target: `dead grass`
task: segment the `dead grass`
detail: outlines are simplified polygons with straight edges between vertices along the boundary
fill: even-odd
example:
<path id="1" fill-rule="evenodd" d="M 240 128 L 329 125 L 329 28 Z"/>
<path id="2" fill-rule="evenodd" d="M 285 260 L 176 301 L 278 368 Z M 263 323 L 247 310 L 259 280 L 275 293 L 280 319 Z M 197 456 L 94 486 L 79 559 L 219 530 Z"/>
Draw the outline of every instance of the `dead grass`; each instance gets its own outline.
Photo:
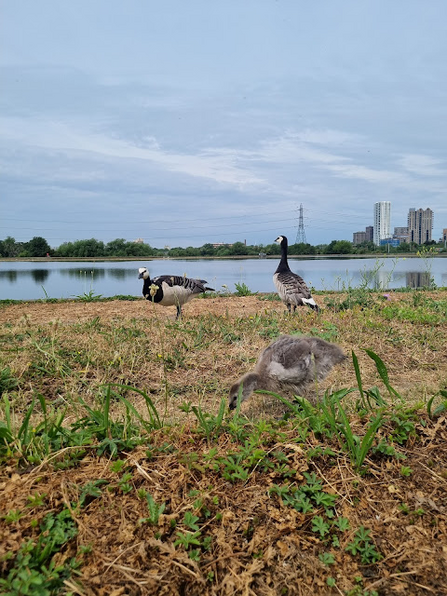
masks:
<path id="1" fill-rule="evenodd" d="M 0 505 L 4 512 L 14 508 L 27 512 L 16 524 L 3 525 L 0 558 L 8 552 L 16 552 L 20 543 L 37 535 L 30 527 L 31 520 L 41 520 L 45 512 L 69 507 L 79 531 L 76 541 L 62 556 L 66 558 L 86 546 L 90 551 L 82 557 L 81 577 L 72 579 L 70 586 L 82 585 L 75 593 L 88 595 L 207 594 L 298 595 L 371 594 L 373 589 L 384 596 L 402 593 L 406 595 L 447 594 L 447 510 L 445 498 L 447 481 L 447 432 L 444 418 L 436 427 L 420 427 L 418 441 L 407 444 L 405 465 L 413 470 L 410 479 L 400 474 L 401 462 L 386 459 L 370 462 L 368 476 L 357 475 L 342 453 L 335 458 L 322 457 L 309 461 L 293 441 L 269 445 L 270 450 L 280 449 L 290 457 L 297 472 L 291 481 L 303 483 L 303 472 L 313 472 L 324 481 L 324 490 L 337 496 L 337 514 L 349 520 L 350 530 L 340 534 L 340 548 L 335 548 L 311 530 L 311 517 L 285 505 L 277 496 L 268 494 L 268 489 L 276 482 L 275 475 L 253 471 L 247 482 L 233 484 L 199 465 L 211 447 L 197 435 L 193 445 L 188 429 L 170 436 L 171 453 L 156 452 L 167 439 L 163 433 L 154 433 L 150 441 L 154 455 L 149 460 L 144 448 L 123 456 L 131 475 L 132 491 L 124 495 L 119 486 L 119 476 L 111 470 L 111 462 L 90 452 L 75 469 L 55 472 L 48 464 L 19 474 L 8 468 L 2 470 Z M 190 559 L 184 549 L 173 544 L 186 511 L 194 512 L 200 518 L 202 535 L 211 538 L 211 546 L 197 562 Z M 365 565 L 345 550 L 360 525 L 370 529 L 373 541 L 384 558 L 378 563 Z M 148 515 L 145 499 L 137 496 L 140 489 L 148 491 L 158 503 L 166 503 L 166 509 L 156 526 L 138 521 Z M 82 487 L 96 478 L 107 482 L 101 494 L 81 509 L 76 506 Z M 37 493 L 48 495 L 46 507 L 27 510 L 27 496 Z M 324 565 L 318 555 L 333 553 L 336 562 L 330 567 Z M 186 455 L 193 452 L 200 455 L 196 466 L 186 464 Z M 222 436 L 218 445 L 220 454 L 228 451 L 227 437 Z M 330 588 L 325 581 L 333 576 L 337 587 Z M 318 446 L 316 438 L 310 438 L 308 446 Z M 205 506 L 197 510 L 198 495 Z M 409 514 L 401 510 L 402 504 L 408 506 Z"/>
<path id="2" fill-rule="evenodd" d="M 21 381 L 20 405 L 26 407 L 34 391 L 41 391 L 49 401 L 70 402 L 79 394 L 91 405 L 97 397 L 99 385 L 111 382 L 127 384 L 148 391 L 158 408 L 172 420 L 182 416 L 177 406 L 185 401 L 199 403 L 205 408 L 214 411 L 234 380 L 252 367 L 260 351 L 280 333 L 298 333 L 319 335 L 340 345 L 349 356 L 352 350 L 357 354 L 365 387 L 378 384 L 378 376 L 374 364 L 363 351 L 366 347 L 378 354 L 386 364 L 393 385 L 410 404 L 427 399 L 447 383 L 447 366 L 446 323 L 435 324 L 383 319 L 380 310 L 389 304 L 384 302 L 374 310 L 356 308 L 338 313 L 326 307 L 320 316 L 303 308 L 293 317 L 286 317 L 281 303 L 250 296 L 197 300 L 185 306 L 183 322 L 174 322 L 173 309 L 158 307 L 143 300 L 135 302 L 105 302 L 25 303 L 0 309 L 0 324 L 3 336 L 3 366 L 10 366 Z M 354 386 L 356 382 L 352 361 L 335 369 L 320 390 Z M 247 415 L 256 417 L 262 412 L 281 414 L 277 403 L 263 396 L 256 396 L 243 406 Z M 411 294 L 393 293 L 392 302 L 406 305 L 411 302 Z M 446 291 L 424 293 L 426 299 L 446 300 Z M 317 298 L 324 305 L 325 295 Z M 138 408 L 142 399 L 135 397 Z"/>
<path id="3" fill-rule="evenodd" d="M 294 317 L 284 316 L 282 305 L 254 297 L 221 297 L 195 301 L 184 307 L 184 321 L 174 322 L 174 310 L 155 307 L 148 302 L 26 303 L 0 308 L 1 369 L 8 366 L 20 385 L 8 394 L 18 421 L 36 392 L 43 393 L 49 407 L 68 407 L 67 425 L 84 414 L 78 398 L 96 407 L 102 399 L 101 385 L 114 382 L 145 390 L 168 421 L 179 424 L 152 433 L 148 445 L 120 455 L 132 489 L 125 493 L 110 459 L 89 448 L 76 467 L 66 470 L 53 466 L 65 456 L 64 452 L 36 467 L 21 469 L 13 458 L 0 468 L 0 511 L 23 511 L 23 518 L 13 523 L 0 522 L 0 573 L 8 570 L 8 553 L 16 554 L 23 541 L 37 539 L 39 523 L 48 512 L 69 508 L 78 529 L 78 535 L 58 556 L 58 563 L 77 553 L 82 562 L 79 578 L 74 575 L 61 593 L 105 596 L 140 595 L 223 595 L 290 596 L 348 594 L 352 596 L 386 595 L 447 595 L 447 428 L 445 416 L 431 422 L 420 409 L 420 418 L 410 439 L 398 449 L 406 460 L 378 455 L 367 459 L 367 475 L 356 471 L 336 440 L 309 434 L 303 446 L 296 443 L 296 429 L 284 423 L 273 432 L 264 432 L 259 440 L 265 452 L 283 451 L 295 472 L 288 482 L 303 485 L 305 473 L 315 473 L 328 494 L 337 495 L 336 514 L 349 520 L 350 530 L 339 534 L 339 548 L 321 538 L 312 529 L 312 515 L 297 511 L 267 489 L 281 480 L 274 473 L 253 467 L 246 481 L 230 482 L 223 477 L 221 469 L 208 466 L 210 449 L 216 448 L 217 457 L 226 457 L 238 448 L 234 435 L 226 431 L 210 443 L 198 432 L 191 414 L 178 410 L 181 403 L 200 404 L 205 411 L 216 412 L 232 381 L 253 366 L 259 352 L 280 333 L 310 333 L 338 343 L 349 355 L 352 350 L 358 355 L 364 387 L 378 386 L 386 397 L 375 366 L 363 349 L 372 349 L 386 363 L 391 384 L 409 404 L 421 404 L 447 385 L 447 331 L 446 312 L 424 319 L 422 311 L 411 321 L 413 294 L 395 292 L 387 302 L 377 295 L 373 307 L 338 312 L 328 307 L 319 315 L 302 308 Z M 188 510 L 198 516 L 202 535 L 210 538 L 210 546 L 195 562 L 182 546 L 174 545 L 178 531 L 187 531 L 182 520 Z M 360 526 L 367 527 L 383 559 L 373 564 L 364 564 L 345 549 Z M 271 398 L 257 394 L 241 408 L 249 420 L 278 419 L 285 409 Z M 335 369 L 320 390 L 357 386 L 351 359 Z M 149 514 L 141 488 L 167 507 L 156 525 L 138 522 Z M 105 480 L 100 495 L 79 508 L 80 494 L 88 481 Z M 447 291 L 424 292 L 422 302 L 447 303 Z M 33 509 L 27 505 L 30 494 L 45 494 L 45 505 Z M 130 390 L 126 395 L 140 411 L 145 412 L 142 396 Z M 335 454 L 308 457 L 308 450 L 330 446 Z M 365 422 L 353 414 L 352 423 L 359 437 L 365 432 Z M 318 555 L 333 553 L 334 565 L 324 565 Z M 118 401 L 113 406 L 115 418 L 123 412 Z M 321 294 L 316 298 L 320 304 L 334 297 Z M 390 318 L 389 305 L 397 305 L 396 316 Z M 411 470 L 408 476 L 402 473 L 402 465 Z M 326 583 L 331 576 L 335 581 L 333 588 Z"/>

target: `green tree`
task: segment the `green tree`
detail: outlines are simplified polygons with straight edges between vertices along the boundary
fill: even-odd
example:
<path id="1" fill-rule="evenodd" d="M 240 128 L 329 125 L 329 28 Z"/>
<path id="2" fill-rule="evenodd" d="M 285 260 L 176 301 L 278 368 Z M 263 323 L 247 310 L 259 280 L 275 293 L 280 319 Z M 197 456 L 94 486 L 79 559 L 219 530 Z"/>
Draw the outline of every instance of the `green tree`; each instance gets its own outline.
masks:
<path id="1" fill-rule="evenodd" d="M 245 244 L 241 242 L 235 242 L 230 248 L 230 254 L 237 256 L 242 255 L 247 255 L 248 253 L 247 248 Z"/>
<path id="2" fill-rule="evenodd" d="M 298 243 L 290 246 L 289 247 L 289 254 L 292 255 L 311 255 L 316 253 L 316 248 L 311 245 L 307 243 Z"/>
<path id="3" fill-rule="evenodd" d="M 92 257 L 100 257 L 105 256 L 105 247 L 103 242 L 93 238 L 86 240 L 78 240 L 74 242 L 67 242 L 62 244 L 55 252 L 55 256 L 66 257 L 77 257 L 81 258 Z"/>
<path id="4" fill-rule="evenodd" d="M 32 238 L 25 246 L 26 251 L 30 257 L 44 257 L 50 253 L 51 249 L 47 241 L 42 237 L 37 236 Z"/>
<path id="5" fill-rule="evenodd" d="M 15 238 L 8 236 L 2 243 L 2 257 L 15 257 L 19 255 L 22 246 L 15 242 Z"/>
<path id="6" fill-rule="evenodd" d="M 272 244 L 266 245 L 263 251 L 264 252 L 269 255 L 280 255 L 281 249 L 279 245 L 280 244 L 274 243 Z"/>
<path id="7" fill-rule="evenodd" d="M 326 250 L 327 254 L 348 254 L 352 253 L 353 246 L 351 242 L 344 240 L 340 240 L 338 241 L 334 240 L 328 245 Z"/>
<path id="8" fill-rule="evenodd" d="M 110 241 L 106 246 L 106 252 L 108 256 L 116 257 L 123 256 L 127 256 L 127 240 L 120 238 Z"/>
<path id="9" fill-rule="evenodd" d="M 202 256 L 214 256 L 215 252 L 215 250 L 212 244 L 210 243 L 206 243 L 208 244 L 204 244 L 200 249 L 200 252 Z"/>
<path id="10" fill-rule="evenodd" d="M 409 243 L 405 242 L 401 242 L 396 248 L 396 251 L 402 253 L 406 253 L 410 252 L 411 248 L 411 246 Z"/>
<path id="11" fill-rule="evenodd" d="M 150 245 L 144 243 L 136 242 L 129 242 L 126 249 L 127 256 L 153 256 L 154 251 Z"/>

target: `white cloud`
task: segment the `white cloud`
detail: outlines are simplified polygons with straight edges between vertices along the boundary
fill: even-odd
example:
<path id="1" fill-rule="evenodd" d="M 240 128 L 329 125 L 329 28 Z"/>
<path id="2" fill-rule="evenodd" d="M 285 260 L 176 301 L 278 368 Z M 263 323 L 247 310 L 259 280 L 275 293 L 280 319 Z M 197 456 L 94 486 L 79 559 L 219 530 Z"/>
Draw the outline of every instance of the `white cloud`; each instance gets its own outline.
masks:
<path id="1" fill-rule="evenodd" d="M 28 147 L 38 147 L 49 150 L 58 150 L 76 152 L 91 152 L 101 157 L 147 161 L 166 170 L 194 177 L 210 179 L 219 184 L 229 184 L 241 189 L 254 185 L 264 185 L 265 180 L 242 166 L 238 161 L 238 152 L 207 150 L 197 153 L 186 154 L 164 151 L 154 137 L 143 137 L 137 145 L 132 142 L 85 130 L 79 125 L 72 125 L 59 121 L 48 121 L 40 119 L 1 118 L 0 124 L 4 132 L 4 137 Z"/>
<path id="2" fill-rule="evenodd" d="M 372 183 L 387 184 L 395 186 L 405 186 L 411 183 L 410 178 L 401 173 L 390 170 L 381 170 L 368 167 L 351 163 L 350 164 L 340 165 L 329 165 L 325 167 L 337 176 L 345 178 L 358 179 Z"/>
<path id="3" fill-rule="evenodd" d="M 447 176 L 447 166 L 441 167 L 444 162 L 426 155 L 416 154 L 408 154 L 402 156 L 397 162 L 406 170 L 414 175 L 428 177 L 432 176 L 436 177 L 441 176 Z"/>
<path id="4" fill-rule="evenodd" d="M 259 159 L 277 163 L 295 163 L 306 162 L 316 164 L 334 163 L 347 160 L 346 157 L 314 148 L 312 143 L 307 142 L 301 138 L 301 135 L 297 133 L 290 133 L 283 136 L 263 141 L 259 150 L 253 154 Z M 309 130 L 303 136 L 309 138 L 312 136 Z M 319 131 L 315 131 L 315 138 L 323 138 L 319 135 Z"/>

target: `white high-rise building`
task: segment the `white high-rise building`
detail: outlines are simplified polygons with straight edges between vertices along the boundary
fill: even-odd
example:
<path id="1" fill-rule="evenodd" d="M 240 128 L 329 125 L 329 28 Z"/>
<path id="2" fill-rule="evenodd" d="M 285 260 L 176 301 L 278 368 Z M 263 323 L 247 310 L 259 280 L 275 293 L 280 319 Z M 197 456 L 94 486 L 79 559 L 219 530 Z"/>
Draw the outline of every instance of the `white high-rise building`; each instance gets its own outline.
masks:
<path id="1" fill-rule="evenodd" d="M 382 201 L 374 204 L 374 222 L 373 241 L 375 245 L 379 246 L 381 241 L 382 240 L 387 239 L 391 237 L 390 228 L 391 230 L 390 221 L 391 203 L 388 201 Z"/>

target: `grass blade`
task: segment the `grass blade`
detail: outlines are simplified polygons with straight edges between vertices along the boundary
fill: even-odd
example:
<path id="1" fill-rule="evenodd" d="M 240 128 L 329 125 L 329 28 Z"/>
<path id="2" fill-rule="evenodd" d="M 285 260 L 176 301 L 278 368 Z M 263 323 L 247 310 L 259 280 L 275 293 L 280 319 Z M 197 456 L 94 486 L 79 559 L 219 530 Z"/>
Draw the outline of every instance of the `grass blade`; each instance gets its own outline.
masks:
<path id="1" fill-rule="evenodd" d="M 371 359 L 375 362 L 376 368 L 383 382 L 391 395 L 394 395 L 400 399 L 402 399 L 401 395 L 391 386 L 389 381 L 388 372 L 386 366 L 379 356 L 369 349 L 365 349 L 366 352 Z"/>
<path id="2" fill-rule="evenodd" d="M 151 426 L 154 428 L 162 428 L 163 425 L 161 421 L 156 407 L 151 399 L 145 391 L 139 389 L 132 386 L 124 385 L 116 383 L 112 383 L 107 385 L 108 388 L 114 387 L 136 392 L 144 398 L 150 419 Z M 128 405 L 132 412 L 137 416 L 140 421 L 144 420 L 131 403 L 127 399 L 123 397 L 118 395 L 119 399 Z"/>
<path id="3" fill-rule="evenodd" d="M 375 435 L 378 429 L 382 423 L 383 417 L 380 413 L 372 422 L 370 425 L 361 442 L 360 448 L 356 455 L 356 459 L 355 463 L 357 468 L 360 468 L 367 454 L 371 447 L 374 440 Z"/>
<path id="4" fill-rule="evenodd" d="M 363 385 L 360 370 L 358 359 L 353 350 L 351 353 L 357 382 L 362 404 L 364 408 L 364 409 L 368 409 L 366 405 L 365 397 L 363 389 Z"/>
<path id="5" fill-rule="evenodd" d="M 33 411 L 34 411 L 35 397 L 33 394 L 33 396 L 31 404 L 26 413 L 18 433 L 18 439 L 24 443 L 24 444 L 28 444 L 29 440 L 29 433 L 28 431 L 30 418 Z"/>

